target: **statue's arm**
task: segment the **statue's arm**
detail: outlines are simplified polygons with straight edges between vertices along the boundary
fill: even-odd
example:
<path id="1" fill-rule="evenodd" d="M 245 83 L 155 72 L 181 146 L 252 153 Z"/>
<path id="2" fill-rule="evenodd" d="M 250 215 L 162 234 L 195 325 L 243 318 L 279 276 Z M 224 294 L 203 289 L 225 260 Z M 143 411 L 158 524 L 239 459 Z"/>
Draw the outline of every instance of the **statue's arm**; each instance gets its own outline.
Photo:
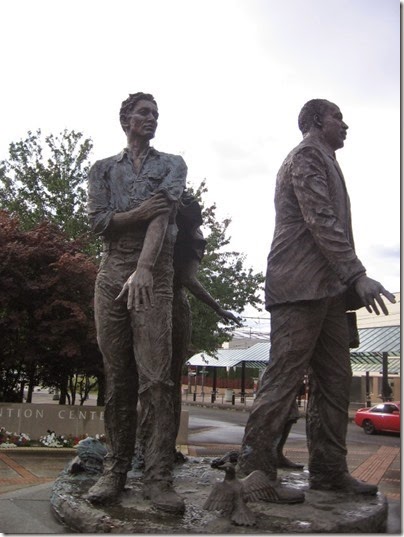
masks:
<path id="1" fill-rule="evenodd" d="M 96 235 L 103 235 L 108 227 L 115 212 L 110 205 L 110 196 L 106 174 L 106 165 L 105 161 L 98 161 L 93 164 L 90 170 L 88 178 L 88 189 L 87 210 L 89 222 L 92 230 Z"/>
<path id="2" fill-rule="evenodd" d="M 129 229 L 139 223 L 143 224 L 154 220 L 157 216 L 170 213 L 173 203 L 177 203 L 183 194 L 186 185 L 187 167 L 182 157 L 171 154 L 168 170 L 162 182 L 155 191 L 152 197 L 146 200 L 139 206 L 123 213 L 116 213 L 111 217 L 110 226 L 111 230 Z"/>
<path id="3" fill-rule="evenodd" d="M 111 206 L 111 194 L 110 190 L 114 186 L 109 184 L 107 166 L 105 161 L 97 161 L 90 170 L 88 181 L 88 199 L 87 208 L 90 225 L 94 233 L 98 235 L 103 235 L 110 231 L 123 231 L 133 229 L 139 224 L 143 225 L 149 222 L 158 216 L 170 213 L 171 209 L 171 203 L 164 191 L 157 193 L 136 207 L 126 212 L 117 212 Z"/>
<path id="4" fill-rule="evenodd" d="M 183 193 L 186 185 L 187 169 L 186 163 L 182 157 L 177 155 L 170 155 L 170 160 L 168 166 L 168 171 L 163 180 L 156 190 L 156 193 L 164 193 L 169 200 L 174 202 L 179 200 Z"/>
<path id="5" fill-rule="evenodd" d="M 203 302 L 215 311 L 219 316 L 223 318 L 225 322 L 231 321 L 241 327 L 241 320 L 231 312 L 222 308 L 219 303 L 215 300 L 197 278 L 197 274 L 199 266 L 199 260 L 195 258 L 186 261 L 181 268 L 181 282 L 195 297 Z"/>
<path id="6" fill-rule="evenodd" d="M 167 229 L 169 218 L 169 212 L 158 216 L 152 220 L 148 225 L 141 253 L 137 265 L 136 269 L 127 280 L 116 300 L 122 300 L 127 296 L 127 307 L 129 310 L 133 308 L 137 311 L 154 307 L 153 276 L 152 271 L 161 249 Z"/>
<path id="7" fill-rule="evenodd" d="M 147 228 L 143 245 L 136 269 L 133 274 L 129 277 L 117 299 L 120 300 L 127 295 L 127 306 L 129 310 L 133 308 L 137 311 L 154 307 L 153 278 L 152 271 L 162 246 L 169 222 L 174 220 L 179 200 L 185 188 L 187 168 L 182 158 L 173 156 L 173 162 L 163 182 L 151 198 L 142 203 L 139 207 L 125 213 L 116 213 L 112 218 L 110 224 L 112 230 L 131 229 L 139 222 L 148 222 Z"/>
<path id="8" fill-rule="evenodd" d="M 378 305 L 386 316 L 388 311 L 380 295 L 385 296 L 391 303 L 395 303 L 395 297 L 377 281 L 370 278 L 366 275 L 366 270 L 358 258 L 353 247 L 349 242 L 343 229 L 336 216 L 331 199 L 326 168 L 321 153 L 313 148 L 307 147 L 295 156 L 292 168 L 292 180 L 295 193 L 305 222 L 320 250 L 343 282 L 349 286 L 353 284 L 357 293 L 369 312 L 379 313 Z"/>
<path id="9" fill-rule="evenodd" d="M 367 271 L 358 258 L 353 247 L 350 243 L 343 228 L 336 215 L 330 193 L 327 169 L 322 153 L 315 148 L 305 147 L 294 156 L 291 166 L 291 177 L 294 191 L 305 223 L 318 247 L 340 279 L 349 286 Z"/>
<path id="10" fill-rule="evenodd" d="M 171 212 L 171 205 L 163 193 L 158 193 L 140 204 L 140 205 L 126 212 L 114 213 L 110 220 L 108 229 L 114 231 L 122 231 L 135 229 L 137 224 L 143 224 L 154 221 L 158 216 L 167 215 Z"/>

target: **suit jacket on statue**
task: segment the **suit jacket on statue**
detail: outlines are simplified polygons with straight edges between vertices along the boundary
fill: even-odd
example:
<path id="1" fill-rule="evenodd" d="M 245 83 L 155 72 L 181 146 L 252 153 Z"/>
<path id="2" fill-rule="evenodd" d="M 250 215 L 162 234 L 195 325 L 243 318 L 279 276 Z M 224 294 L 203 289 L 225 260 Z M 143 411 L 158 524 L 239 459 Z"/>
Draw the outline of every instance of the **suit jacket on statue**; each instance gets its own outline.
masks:
<path id="1" fill-rule="evenodd" d="M 358 277 L 367 272 L 355 253 L 351 221 L 350 203 L 343 176 L 334 154 L 330 153 L 320 142 L 307 137 L 287 156 L 277 175 L 275 198 L 276 219 L 274 235 L 268 259 L 265 290 L 266 300 L 266 309 L 270 310 L 272 306 L 306 300 L 313 300 L 336 296 L 347 292 L 347 309 L 356 309 L 362 305 L 350 286 Z"/>

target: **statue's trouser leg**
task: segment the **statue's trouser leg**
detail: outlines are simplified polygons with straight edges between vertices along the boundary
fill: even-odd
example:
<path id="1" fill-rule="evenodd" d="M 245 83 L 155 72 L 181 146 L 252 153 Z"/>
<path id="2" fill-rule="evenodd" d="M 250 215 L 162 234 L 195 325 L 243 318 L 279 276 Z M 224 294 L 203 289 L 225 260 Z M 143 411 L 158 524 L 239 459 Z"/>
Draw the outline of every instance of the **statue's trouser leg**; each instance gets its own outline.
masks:
<path id="1" fill-rule="evenodd" d="M 172 336 L 173 346 L 172 359 L 171 378 L 174 384 L 174 410 L 175 430 L 177 435 L 180 426 L 181 408 L 182 397 L 181 388 L 182 369 L 188 356 L 191 342 L 192 324 L 190 305 L 184 287 L 174 289 L 173 312 L 173 329 Z"/>
<path id="2" fill-rule="evenodd" d="M 306 425 L 309 454 L 309 463 L 310 481 L 332 481 L 348 470 L 346 458 L 347 453 L 346 444 L 346 437 L 348 422 L 348 412 L 352 374 L 350 360 L 348 327 L 343 300 L 341 304 L 336 303 L 335 307 L 329 308 L 328 314 L 324 320 L 320 336 L 310 363 L 309 376 L 309 396 Z"/>
<path id="3" fill-rule="evenodd" d="M 174 288 L 173 308 L 172 319 L 173 317 L 172 336 L 172 354 L 171 379 L 174 385 L 173 390 L 173 397 L 175 433 L 175 438 L 177 437 L 180 424 L 182 398 L 181 387 L 182 369 L 188 356 L 191 340 L 191 333 L 192 329 L 191 322 L 191 312 L 189 303 L 184 287 Z M 145 436 L 148 421 L 147 410 L 140 406 L 138 417 L 138 423 L 136 440 L 138 453 L 144 456 L 145 446 L 146 441 Z M 175 451 L 175 443 L 173 448 Z"/>
<path id="4" fill-rule="evenodd" d="M 139 396 L 142 413 L 142 439 L 145 463 L 144 476 L 144 482 L 163 481 L 171 482 L 171 472 L 174 460 L 175 438 L 173 400 L 173 385 L 170 377 L 171 363 L 171 300 L 159 299 L 158 306 L 149 311 L 137 314 L 133 324 L 135 356 L 142 357 L 137 362 L 139 378 Z"/>
<path id="5" fill-rule="evenodd" d="M 132 312 L 131 318 L 133 334 L 133 345 L 139 379 L 139 398 L 142 411 L 142 437 L 144 444 L 145 467 L 144 472 L 144 483 L 159 481 L 172 482 L 171 472 L 174 462 L 175 435 L 174 424 L 173 395 L 173 384 L 171 380 L 172 338 L 173 265 L 171 249 L 163 249 L 159 256 L 153 272 L 153 286 L 155 302 L 154 307 L 136 313 Z"/>
<path id="6" fill-rule="evenodd" d="M 277 448 L 277 458 L 279 459 L 283 454 L 283 449 L 287 440 L 293 424 L 296 423 L 296 419 L 295 421 L 289 421 L 291 420 L 287 421 L 285 425 L 279 442 Z"/>
<path id="7" fill-rule="evenodd" d="M 106 385 L 105 418 L 105 429 L 108 451 L 104 464 L 104 471 L 126 475 L 131 466 L 136 432 L 136 424 L 137 420 L 136 409 L 138 397 L 138 375 L 133 353 L 130 320 L 125 302 L 116 302 L 116 297 L 119 292 L 119 285 L 114 284 L 113 273 L 103 273 L 97 280 L 95 296 L 95 308 L 98 343 L 103 356 L 104 370 Z"/>
<path id="8" fill-rule="evenodd" d="M 270 362 L 265 372 L 246 427 L 241 449 L 239 467 L 245 474 L 257 469 L 267 473 L 274 480 L 277 474 L 277 448 L 304 375 L 310 365 L 314 373 L 314 378 L 321 380 L 321 388 L 316 386 L 311 404 L 311 411 L 315 417 L 314 424 L 309 417 L 311 425 L 309 434 L 310 450 L 311 470 L 319 471 L 314 462 L 314 457 L 320 457 L 322 468 L 344 471 L 346 467 L 346 453 L 345 442 L 347 422 L 351 373 L 349 359 L 347 324 L 343 298 L 332 298 L 279 306 L 271 310 L 271 352 Z"/>
<path id="9" fill-rule="evenodd" d="M 172 382 L 170 378 L 171 364 L 171 321 L 172 299 L 172 261 L 171 252 L 163 249 L 153 270 L 155 307 L 139 312 L 128 312 L 125 301 L 116 303 L 115 299 L 128 276 L 132 273 L 136 266 L 138 254 L 126 254 L 111 252 L 99 275 L 96 294 L 96 312 L 98 340 L 104 359 L 107 382 L 107 392 L 105 416 L 105 424 L 109 451 L 105 463 L 105 471 L 127 472 L 130 468 L 133 455 L 136 432 L 136 410 L 138 395 L 144 412 L 145 429 L 144 433 L 146 466 L 145 471 L 145 481 L 152 480 L 170 481 L 174 455 L 172 446 L 176 444 L 173 424 Z"/>

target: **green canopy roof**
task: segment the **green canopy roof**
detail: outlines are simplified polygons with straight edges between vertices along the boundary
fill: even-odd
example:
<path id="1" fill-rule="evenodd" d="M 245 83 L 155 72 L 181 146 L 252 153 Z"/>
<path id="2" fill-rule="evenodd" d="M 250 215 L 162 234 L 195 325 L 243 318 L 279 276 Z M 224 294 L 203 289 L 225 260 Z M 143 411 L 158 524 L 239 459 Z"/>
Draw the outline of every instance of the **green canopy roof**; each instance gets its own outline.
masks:
<path id="1" fill-rule="evenodd" d="M 366 372 L 381 373 L 382 369 L 382 358 L 384 352 L 389 355 L 388 363 L 389 374 L 400 374 L 400 357 L 401 343 L 399 326 L 385 327 L 364 328 L 359 329 L 360 347 L 351 350 L 351 365 L 354 373 Z M 196 354 L 187 361 L 187 365 L 213 367 L 240 367 L 244 361 L 246 367 L 265 368 L 269 360 L 270 342 L 266 341 L 254 345 L 246 349 L 218 349 L 213 357 L 203 353 Z"/>

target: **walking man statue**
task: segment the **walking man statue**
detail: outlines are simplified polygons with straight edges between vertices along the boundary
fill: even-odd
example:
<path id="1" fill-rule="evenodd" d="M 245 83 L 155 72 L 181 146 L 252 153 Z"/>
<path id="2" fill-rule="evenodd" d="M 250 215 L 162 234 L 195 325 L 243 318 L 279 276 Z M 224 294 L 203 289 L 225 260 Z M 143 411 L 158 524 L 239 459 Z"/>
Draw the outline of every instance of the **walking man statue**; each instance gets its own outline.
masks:
<path id="1" fill-rule="evenodd" d="M 172 472 L 176 431 L 173 404 L 173 383 L 171 379 L 172 339 L 173 254 L 177 231 L 175 222 L 177 207 L 185 187 L 187 169 L 182 157 L 157 151 L 149 145 L 157 129 L 158 111 L 153 95 L 142 93 L 131 94 L 121 105 L 120 121 L 127 138 L 127 146 L 120 154 L 96 162 L 89 173 L 88 211 L 93 231 L 102 236 L 104 249 L 95 289 L 95 312 L 98 343 L 103 356 L 106 384 L 105 426 L 108 451 L 104 465 L 104 473 L 88 494 L 88 499 L 95 503 L 106 503 L 116 498 L 123 490 L 133 457 L 137 425 L 137 402 L 149 410 L 145 443 L 144 497 L 161 510 L 177 513 L 184 512 L 184 502 L 172 487 Z"/>
<path id="2" fill-rule="evenodd" d="M 274 481 L 277 476 L 277 448 L 305 373 L 309 370 L 310 388 L 307 421 L 307 435 L 309 454 L 310 487 L 314 489 L 374 494 L 378 487 L 354 479 L 348 472 L 346 438 L 351 377 L 348 322 L 346 312 L 364 306 L 371 312 L 389 314 L 381 296 L 394 303 L 396 298 L 379 283 L 368 277 L 365 269 L 355 252 L 351 223 L 350 204 L 342 172 L 335 157 L 335 151 L 343 147 L 348 127 L 338 106 L 326 100 L 314 99 L 304 105 L 297 120 L 304 139 L 284 160 L 277 177 L 275 196 L 276 220 L 273 240 L 268 259 L 266 279 L 266 308 L 271 314 L 271 358 L 246 426 L 239 459 L 239 472 L 248 473 L 254 470 L 262 470 Z M 281 501 L 299 501 L 294 492 L 278 486 Z"/>

